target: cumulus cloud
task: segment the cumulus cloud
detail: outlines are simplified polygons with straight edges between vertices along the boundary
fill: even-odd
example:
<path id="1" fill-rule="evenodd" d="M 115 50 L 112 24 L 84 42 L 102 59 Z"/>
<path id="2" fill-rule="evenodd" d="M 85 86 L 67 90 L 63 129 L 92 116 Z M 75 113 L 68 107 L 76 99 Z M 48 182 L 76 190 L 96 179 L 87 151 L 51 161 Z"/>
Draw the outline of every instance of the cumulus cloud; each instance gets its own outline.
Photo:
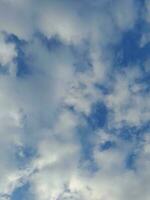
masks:
<path id="1" fill-rule="evenodd" d="M 82 200 L 123 200 L 127 199 L 148 200 L 150 195 L 148 189 L 150 175 L 149 168 L 150 143 L 148 126 L 150 115 L 148 73 L 149 75 L 149 59 L 134 64 L 129 63 L 127 67 L 114 62 L 115 51 L 125 33 L 132 32 L 139 21 L 140 4 L 133 0 L 121 1 L 117 0 L 113 2 L 109 0 L 95 1 L 84 0 L 80 1 L 70 1 L 66 0 L 60 1 L 20 0 L 1 0 L 0 5 L 0 119 L 0 142 L 1 146 L 0 157 L 0 199 L 13 199 L 14 192 L 28 183 L 30 187 L 28 192 L 29 199 L 46 200 Z M 104 123 L 103 127 L 90 125 L 95 122 L 91 117 L 103 118 L 107 111 L 107 118 Z M 97 109 L 96 104 L 102 104 L 106 107 L 105 111 Z M 146 45 L 145 38 L 138 42 L 142 46 Z M 93 106 L 95 106 L 95 116 L 92 115 Z M 148 10 L 148 0 L 145 5 Z M 148 15 L 144 19 L 148 21 Z"/>

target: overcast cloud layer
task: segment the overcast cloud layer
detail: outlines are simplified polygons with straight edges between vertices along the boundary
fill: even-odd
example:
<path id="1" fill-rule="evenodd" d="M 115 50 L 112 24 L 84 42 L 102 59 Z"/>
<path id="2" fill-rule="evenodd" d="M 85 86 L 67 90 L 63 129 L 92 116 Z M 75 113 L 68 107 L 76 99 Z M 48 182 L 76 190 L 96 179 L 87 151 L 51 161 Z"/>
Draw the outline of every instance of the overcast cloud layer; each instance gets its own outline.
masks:
<path id="1" fill-rule="evenodd" d="M 150 69 L 150 0 L 144 0 L 10 0 L 0 0 L 0 149 L 0 200 L 150 200 Z"/>

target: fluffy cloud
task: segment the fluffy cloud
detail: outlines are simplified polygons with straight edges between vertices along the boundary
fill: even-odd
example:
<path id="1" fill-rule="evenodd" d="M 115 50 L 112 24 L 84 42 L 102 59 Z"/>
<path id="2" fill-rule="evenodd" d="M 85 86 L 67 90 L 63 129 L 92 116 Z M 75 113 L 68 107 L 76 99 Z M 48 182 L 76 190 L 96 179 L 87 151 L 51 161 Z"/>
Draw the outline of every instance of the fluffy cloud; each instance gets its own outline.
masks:
<path id="1" fill-rule="evenodd" d="M 135 69 L 134 66 L 132 70 L 129 69 L 122 73 L 117 75 L 116 77 L 116 81 L 112 94 L 109 95 L 105 98 L 107 98 L 108 106 L 113 111 L 112 116 L 112 120 L 114 120 L 112 124 L 115 124 L 116 127 L 117 123 L 119 126 L 125 123 L 126 124 L 130 126 L 140 126 L 145 123 L 149 121 L 150 113 L 149 107 L 149 103 L 148 98 L 149 100 L 149 94 L 145 93 L 147 85 L 146 85 L 141 82 L 140 84 L 140 79 L 143 77 L 142 72 L 136 67 Z"/>
<path id="2" fill-rule="evenodd" d="M 28 192 L 32 194 L 33 199 L 42 200 L 82 200 L 123 200 L 127 199 L 148 200 L 150 194 L 148 188 L 150 175 L 149 170 L 149 149 L 150 144 L 149 133 L 145 127 L 138 141 L 135 133 L 133 141 L 123 140 L 122 128 L 140 130 L 149 123 L 150 116 L 149 103 L 149 88 L 147 76 L 149 63 L 148 59 L 142 63 L 126 66 L 122 69 L 114 64 L 115 48 L 126 32 L 133 30 L 137 23 L 140 5 L 133 0 L 121 1 L 117 0 L 113 2 L 109 0 L 95 1 L 84 0 L 80 1 L 47 1 L 1 0 L 0 5 L 0 111 L 0 142 L 1 146 L 0 159 L 0 199 L 12 199 L 13 192 L 28 182 L 30 187 Z M 101 127 L 92 128 L 91 121 L 92 109 L 98 102 L 105 105 L 108 118 L 102 129 Z M 132 153 L 137 158 L 133 163 L 133 169 L 127 161 Z M 103 111 L 98 111 L 98 117 L 104 115 Z M 87 154 L 86 147 L 89 150 Z"/>

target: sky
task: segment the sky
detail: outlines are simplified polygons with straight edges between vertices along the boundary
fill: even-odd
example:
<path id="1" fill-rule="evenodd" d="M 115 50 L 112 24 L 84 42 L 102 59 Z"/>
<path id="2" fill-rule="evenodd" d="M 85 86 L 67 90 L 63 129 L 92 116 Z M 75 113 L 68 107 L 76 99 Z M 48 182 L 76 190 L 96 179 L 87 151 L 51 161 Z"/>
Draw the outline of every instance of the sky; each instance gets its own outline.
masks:
<path id="1" fill-rule="evenodd" d="M 150 200 L 150 195 L 149 187 L 150 183 L 150 0 L 0 0 L 0 200 L 136 200 Z"/>

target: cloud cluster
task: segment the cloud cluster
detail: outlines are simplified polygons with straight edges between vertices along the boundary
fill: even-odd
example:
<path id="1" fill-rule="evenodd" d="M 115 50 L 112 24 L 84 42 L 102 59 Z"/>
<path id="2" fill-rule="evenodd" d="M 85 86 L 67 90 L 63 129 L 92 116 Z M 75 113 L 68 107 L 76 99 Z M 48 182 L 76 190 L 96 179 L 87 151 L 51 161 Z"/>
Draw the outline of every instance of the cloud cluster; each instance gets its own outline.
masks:
<path id="1" fill-rule="evenodd" d="M 51 0 L 1 0 L 0 5 L 0 119 L 0 142 L 1 146 L 0 157 L 0 198 L 12 200 L 14 192 L 26 184 L 31 185 L 27 191 L 29 200 L 88 200 L 123 200 L 127 199 L 148 200 L 150 195 L 148 188 L 150 181 L 150 144 L 148 123 L 150 118 L 149 87 L 148 81 L 149 67 L 149 60 L 134 65 L 129 62 L 129 66 L 114 66 L 115 47 L 119 44 L 125 33 L 133 30 L 139 21 L 139 14 L 142 9 L 140 3 L 134 0 L 100 0 L 92 1 L 88 0 L 74 1 L 65 0 L 61 1 Z M 90 125 L 99 118 L 103 119 L 107 111 L 107 118 L 102 127 L 98 124 L 94 126 Z M 105 112 L 97 109 L 99 103 L 106 107 Z M 139 48 L 146 44 L 140 37 Z M 148 0 L 146 1 L 143 8 L 149 10 Z M 96 110 L 99 114 L 92 115 L 94 105 Z M 148 11 L 144 20 L 148 22 Z"/>

